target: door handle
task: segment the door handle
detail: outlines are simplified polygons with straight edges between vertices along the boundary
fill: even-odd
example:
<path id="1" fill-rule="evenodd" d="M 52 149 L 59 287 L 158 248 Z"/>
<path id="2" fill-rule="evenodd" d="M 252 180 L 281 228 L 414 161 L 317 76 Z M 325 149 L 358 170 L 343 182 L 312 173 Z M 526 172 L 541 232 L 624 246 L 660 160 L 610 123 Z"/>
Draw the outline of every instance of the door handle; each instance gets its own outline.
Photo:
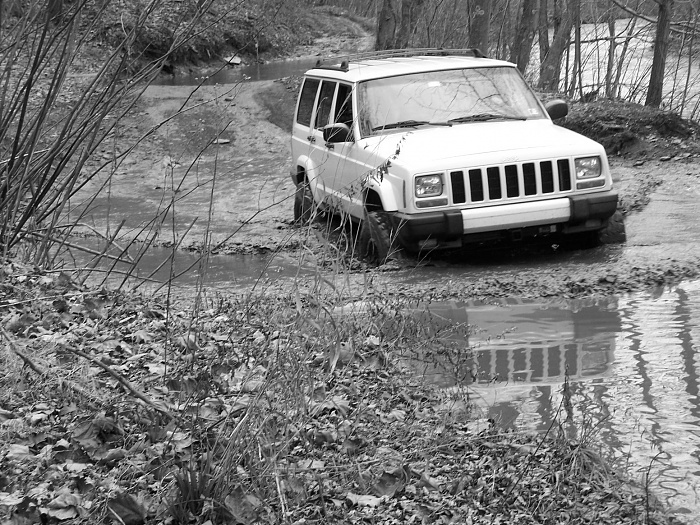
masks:
<path id="1" fill-rule="evenodd" d="M 307 136 L 307 140 L 311 143 L 315 143 L 316 142 L 316 138 L 313 136 Z"/>
<path id="2" fill-rule="evenodd" d="M 334 144 L 332 143 L 326 143 L 326 147 L 331 150 L 334 150 Z"/>

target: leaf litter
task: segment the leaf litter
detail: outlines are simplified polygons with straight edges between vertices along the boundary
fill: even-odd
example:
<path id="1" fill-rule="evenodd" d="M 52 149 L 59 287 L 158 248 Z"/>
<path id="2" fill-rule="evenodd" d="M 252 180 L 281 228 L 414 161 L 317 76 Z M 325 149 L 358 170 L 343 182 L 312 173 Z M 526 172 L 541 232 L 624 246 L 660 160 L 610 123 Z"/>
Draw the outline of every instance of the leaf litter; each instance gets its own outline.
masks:
<path id="1" fill-rule="evenodd" d="M 402 320 L 390 309 L 379 307 L 369 324 L 347 315 L 332 317 L 332 307 L 296 298 L 205 297 L 195 309 L 190 303 L 80 286 L 64 274 L 46 274 L 15 261 L 0 262 L 0 364 L 5 372 L 0 380 L 0 524 L 9 525 L 36 523 L 184 523 L 210 525 L 221 523 L 489 523 L 547 524 L 562 523 L 679 523 L 642 489 L 607 467 L 589 443 L 573 442 L 556 426 L 546 436 L 503 431 L 471 410 L 468 389 L 444 391 L 425 383 L 397 359 L 412 341 L 395 328 Z"/>

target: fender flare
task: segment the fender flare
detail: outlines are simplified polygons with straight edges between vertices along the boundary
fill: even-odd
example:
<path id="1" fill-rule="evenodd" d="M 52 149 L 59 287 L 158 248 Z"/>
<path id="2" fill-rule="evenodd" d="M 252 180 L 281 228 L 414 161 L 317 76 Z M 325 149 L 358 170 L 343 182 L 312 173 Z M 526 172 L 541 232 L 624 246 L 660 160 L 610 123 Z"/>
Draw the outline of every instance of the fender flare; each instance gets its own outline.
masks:
<path id="1" fill-rule="evenodd" d="M 364 199 L 367 203 L 367 196 L 368 192 L 372 191 L 378 195 L 381 201 L 383 210 L 389 212 L 398 211 L 400 203 L 403 207 L 404 194 L 407 189 L 401 188 L 397 193 L 397 188 L 385 177 L 379 177 L 374 173 L 367 177 L 364 187 Z"/>
<path id="2" fill-rule="evenodd" d="M 320 196 L 325 192 L 325 187 L 319 173 L 318 169 L 311 158 L 307 155 L 301 155 L 296 161 L 296 170 L 294 170 L 293 176 L 296 184 L 296 178 L 299 172 L 299 168 L 303 169 L 312 192 L 317 203 L 321 201 Z"/>

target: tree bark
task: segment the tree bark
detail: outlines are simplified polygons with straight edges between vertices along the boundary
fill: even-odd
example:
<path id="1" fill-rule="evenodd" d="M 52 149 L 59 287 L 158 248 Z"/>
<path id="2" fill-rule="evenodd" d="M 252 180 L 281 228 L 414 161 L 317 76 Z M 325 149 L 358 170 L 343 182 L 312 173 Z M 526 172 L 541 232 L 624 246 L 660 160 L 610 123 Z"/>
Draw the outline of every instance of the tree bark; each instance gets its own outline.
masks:
<path id="1" fill-rule="evenodd" d="M 653 107 L 659 107 L 662 101 L 663 89 L 663 83 L 665 72 L 665 66 L 668 48 L 670 28 L 674 0 L 659 0 L 658 18 L 654 46 L 654 54 L 651 72 L 645 105 Z"/>
<path id="2" fill-rule="evenodd" d="M 613 98 L 614 94 L 614 89 L 613 80 L 616 44 L 615 35 L 616 37 L 616 23 L 614 11 L 611 8 L 606 16 L 607 20 L 609 39 L 607 58 L 605 81 L 605 96 L 609 99 Z"/>
<path id="3" fill-rule="evenodd" d="M 477 48 L 485 54 L 489 53 L 489 37 L 492 0 L 477 0 L 474 6 L 474 10 L 470 19 L 468 47 Z"/>
<path id="4" fill-rule="evenodd" d="M 532 46 L 532 42 L 535 34 L 535 26 L 537 18 L 537 6 L 538 0 L 523 0 L 522 7 L 522 12 L 511 50 L 510 61 L 516 64 L 519 70 L 524 73 L 530 60 L 530 55 Z"/>
<path id="5" fill-rule="evenodd" d="M 566 6 L 560 13 L 560 18 L 555 19 L 555 32 L 551 44 L 540 66 L 540 76 L 538 86 L 541 90 L 557 92 L 560 76 L 562 57 L 570 42 L 574 18 L 571 7 Z M 540 26 L 540 33 L 544 29 Z"/>
<path id="6" fill-rule="evenodd" d="M 583 98 L 582 71 L 581 46 L 581 28 L 580 9 L 581 7 L 580 0 L 571 0 L 570 4 L 570 9 L 573 11 L 572 15 L 574 23 L 574 64 L 572 68 L 572 78 L 570 90 L 570 95 L 575 96 L 576 89 L 578 88 L 580 97 Z"/>
<path id="7" fill-rule="evenodd" d="M 375 46 L 375 50 L 384 50 L 396 48 L 397 29 L 400 23 L 400 0 L 383 0 L 381 10 L 378 17 Z"/>
<path id="8" fill-rule="evenodd" d="M 547 0 L 540 0 L 540 3 L 538 13 L 538 33 L 539 51 L 540 65 L 544 62 L 545 58 L 549 52 L 548 20 L 548 6 Z"/>
<path id="9" fill-rule="evenodd" d="M 419 15 L 422 11 L 425 0 L 403 0 L 401 3 L 401 22 L 399 31 L 396 40 L 396 48 L 403 49 L 408 47 L 412 36 L 416 28 Z"/>

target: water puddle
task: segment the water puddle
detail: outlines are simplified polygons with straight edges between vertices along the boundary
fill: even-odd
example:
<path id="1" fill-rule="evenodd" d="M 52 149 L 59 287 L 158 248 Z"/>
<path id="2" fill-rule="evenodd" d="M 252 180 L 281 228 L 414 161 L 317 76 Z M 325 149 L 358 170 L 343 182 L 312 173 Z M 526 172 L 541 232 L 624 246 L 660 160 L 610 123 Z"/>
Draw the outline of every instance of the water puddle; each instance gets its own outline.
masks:
<path id="1" fill-rule="evenodd" d="M 465 386 L 486 416 L 506 427 L 543 432 L 556 420 L 565 421 L 562 390 L 566 375 L 570 380 L 574 417 L 579 432 L 591 432 L 613 449 L 615 459 L 637 480 L 642 481 L 648 472 L 651 486 L 670 508 L 692 524 L 700 524 L 700 358 L 696 355 L 700 341 L 700 282 L 684 284 L 658 294 L 637 294 L 616 299 L 589 302 L 529 303 L 508 301 L 495 305 L 448 303 L 432 304 L 418 316 L 432 324 L 436 337 L 461 342 L 473 350 L 472 358 L 455 359 L 455 351 L 432 354 L 430 360 L 414 365 L 427 379 L 447 388 Z"/>
<path id="2" fill-rule="evenodd" d="M 98 268 L 90 275 L 89 282 L 99 285 L 103 282 L 109 286 L 118 286 L 127 278 L 129 286 L 141 283 L 142 287 L 151 289 L 169 281 L 182 290 L 200 285 L 232 292 L 238 290 L 250 291 L 257 286 L 262 287 L 279 279 L 287 279 L 312 272 L 311 268 L 301 265 L 294 254 L 267 252 L 226 255 L 210 254 L 204 257 L 199 253 L 155 246 L 144 250 L 142 244 L 136 242 L 123 251 L 113 247 L 97 260 L 93 254 L 104 252 L 104 242 L 94 238 L 72 239 L 73 244 L 91 251 L 71 250 L 72 259 L 67 255 L 62 259 L 68 268 Z"/>
<path id="3" fill-rule="evenodd" d="M 297 75 L 302 75 L 308 70 L 314 67 L 318 61 L 318 57 L 295 59 L 281 61 L 275 61 L 262 64 L 258 63 L 246 66 L 227 66 L 220 70 L 207 76 L 198 75 L 164 76 L 159 78 L 154 84 L 158 85 L 181 86 L 201 85 L 232 84 L 243 81 L 256 81 L 275 80 L 285 77 Z"/>

